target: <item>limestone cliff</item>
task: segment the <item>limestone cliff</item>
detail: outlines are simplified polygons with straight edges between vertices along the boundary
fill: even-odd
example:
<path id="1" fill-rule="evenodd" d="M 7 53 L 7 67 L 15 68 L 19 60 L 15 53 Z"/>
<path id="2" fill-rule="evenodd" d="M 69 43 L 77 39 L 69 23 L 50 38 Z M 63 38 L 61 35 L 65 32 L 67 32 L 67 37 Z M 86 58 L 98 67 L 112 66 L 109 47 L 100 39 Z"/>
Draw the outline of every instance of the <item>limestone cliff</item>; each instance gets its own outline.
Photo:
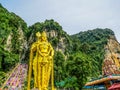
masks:
<path id="1" fill-rule="evenodd" d="M 25 53 L 27 49 L 28 44 L 27 46 L 26 36 L 25 36 L 23 31 L 21 27 L 19 27 L 18 30 L 17 29 L 15 34 L 12 30 L 8 35 L 8 36 L 6 40 L 6 44 L 5 42 L 4 47 L 5 45 L 4 49 L 9 52 L 12 53 L 16 52 L 18 53 L 15 53 L 19 55 L 19 59 L 21 60 L 25 58 Z"/>
<path id="2" fill-rule="evenodd" d="M 120 44 L 119 43 L 113 35 L 108 41 L 107 45 L 105 47 L 105 56 L 102 67 L 103 75 L 109 75 L 116 74 L 120 74 Z"/>

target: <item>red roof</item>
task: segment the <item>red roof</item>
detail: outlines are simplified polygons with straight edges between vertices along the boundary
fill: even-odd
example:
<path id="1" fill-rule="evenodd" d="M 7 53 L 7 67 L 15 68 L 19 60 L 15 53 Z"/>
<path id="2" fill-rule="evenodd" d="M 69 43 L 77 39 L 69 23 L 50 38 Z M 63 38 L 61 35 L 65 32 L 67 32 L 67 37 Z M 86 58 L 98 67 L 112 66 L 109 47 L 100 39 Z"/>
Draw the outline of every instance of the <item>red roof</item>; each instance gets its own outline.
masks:
<path id="1" fill-rule="evenodd" d="M 108 90 L 120 90 L 120 83 L 117 83 L 113 84 L 110 88 L 109 86 Z"/>

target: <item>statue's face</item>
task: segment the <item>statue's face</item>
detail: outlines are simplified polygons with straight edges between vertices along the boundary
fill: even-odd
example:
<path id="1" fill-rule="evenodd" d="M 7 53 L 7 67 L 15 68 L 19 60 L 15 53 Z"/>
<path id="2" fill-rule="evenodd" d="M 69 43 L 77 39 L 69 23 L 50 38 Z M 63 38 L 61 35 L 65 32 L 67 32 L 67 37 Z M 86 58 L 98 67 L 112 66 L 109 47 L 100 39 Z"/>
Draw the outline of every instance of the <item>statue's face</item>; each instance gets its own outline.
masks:
<path id="1" fill-rule="evenodd" d="M 45 41 L 48 39 L 44 36 L 42 36 L 42 40 Z"/>

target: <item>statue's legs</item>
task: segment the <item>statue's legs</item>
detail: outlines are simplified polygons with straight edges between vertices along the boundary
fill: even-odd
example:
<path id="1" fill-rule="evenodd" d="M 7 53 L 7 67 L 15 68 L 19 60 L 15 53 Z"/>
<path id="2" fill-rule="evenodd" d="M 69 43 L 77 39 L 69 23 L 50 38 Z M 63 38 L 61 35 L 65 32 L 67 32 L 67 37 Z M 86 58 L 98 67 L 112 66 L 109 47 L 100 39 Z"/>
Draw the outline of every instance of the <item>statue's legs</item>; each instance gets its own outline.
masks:
<path id="1" fill-rule="evenodd" d="M 38 81 L 39 87 L 38 85 L 39 90 L 48 90 L 49 76 L 50 78 L 49 74 L 50 76 L 48 66 L 50 64 L 46 63 L 46 64 L 39 63 L 38 68 Z"/>
<path id="2" fill-rule="evenodd" d="M 51 73 L 51 62 L 49 62 L 46 66 L 46 86 L 50 85 L 49 84 L 50 77 Z"/>
<path id="3" fill-rule="evenodd" d="M 39 62 L 38 65 L 38 77 L 37 75 L 38 79 L 37 77 L 38 85 L 39 90 L 48 90 L 49 80 L 50 80 L 51 68 L 51 62 Z"/>
<path id="4" fill-rule="evenodd" d="M 45 74 L 45 70 L 44 72 L 45 68 L 46 67 L 42 66 L 42 90 L 44 88 L 45 76 L 44 77 Z"/>
<path id="5" fill-rule="evenodd" d="M 47 81 L 48 83 L 47 78 L 48 78 L 47 75 L 48 74 L 47 67 L 48 63 L 45 63 L 42 67 L 42 90 L 48 90 L 47 87 L 48 89 Z"/>
<path id="6" fill-rule="evenodd" d="M 41 63 L 38 63 L 38 81 L 37 79 L 38 83 L 38 86 L 39 90 L 42 90 L 42 67 Z"/>
<path id="7" fill-rule="evenodd" d="M 38 64 L 37 66 L 37 61 L 34 60 L 33 65 L 34 77 L 34 88 L 37 88 L 38 86 L 38 76 L 37 78 L 38 71 L 37 73 L 38 69 L 37 71 L 38 67 L 37 69 Z"/>

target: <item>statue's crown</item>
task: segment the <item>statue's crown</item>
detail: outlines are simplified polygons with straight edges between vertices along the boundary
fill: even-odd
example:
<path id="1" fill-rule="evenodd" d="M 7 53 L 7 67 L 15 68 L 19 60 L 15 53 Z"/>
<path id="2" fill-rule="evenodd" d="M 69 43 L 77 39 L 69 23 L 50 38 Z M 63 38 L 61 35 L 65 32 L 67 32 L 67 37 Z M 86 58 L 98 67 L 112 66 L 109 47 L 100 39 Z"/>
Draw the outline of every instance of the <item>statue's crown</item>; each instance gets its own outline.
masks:
<path id="1" fill-rule="evenodd" d="M 47 37 L 47 35 L 45 31 L 43 31 L 41 35 L 42 36 Z"/>

